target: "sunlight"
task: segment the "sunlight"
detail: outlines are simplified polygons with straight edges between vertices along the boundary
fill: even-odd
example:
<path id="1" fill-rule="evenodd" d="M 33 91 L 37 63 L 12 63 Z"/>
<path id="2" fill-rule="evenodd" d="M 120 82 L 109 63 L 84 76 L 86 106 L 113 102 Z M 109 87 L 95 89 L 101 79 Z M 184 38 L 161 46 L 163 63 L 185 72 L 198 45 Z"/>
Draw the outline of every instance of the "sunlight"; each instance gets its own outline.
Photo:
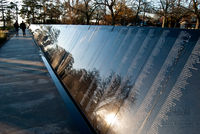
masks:
<path id="1" fill-rule="evenodd" d="M 116 121 L 116 117 L 115 119 L 116 114 L 112 113 L 105 115 L 105 120 L 108 125 L 110 125 L 114 122 Z"/>
<path id="2" fill-rule="evenodd" d="M 39 66 L 43 67 L 44 65 L 42 62 L 34 61 L 25 60 L 15 59 L 4 58 L 0 58 L 0 62 L 12 63 L 21 64 L 30 65 Z"/>
<path id="3" fill-rule="evenodd" d="M 97 112 L 97 114 L 102 120 L 104 120 L 104 121 L 108 126 L 113 125 L 118 126 L 119 124 L 119 120 L 117 118 L 116 113 L 112 111 L 113 112 L 110 112 L 104 109 L 100 110 Z"/>

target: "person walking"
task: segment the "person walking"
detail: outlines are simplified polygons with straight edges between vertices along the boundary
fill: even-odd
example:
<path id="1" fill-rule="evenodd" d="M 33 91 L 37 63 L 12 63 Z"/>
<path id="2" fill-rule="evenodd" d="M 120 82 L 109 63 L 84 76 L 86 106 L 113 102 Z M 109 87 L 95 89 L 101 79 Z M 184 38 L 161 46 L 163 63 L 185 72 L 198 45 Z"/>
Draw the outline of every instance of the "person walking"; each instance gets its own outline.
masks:
<path id="1" fill-rule="evenodd" d="M 26 35 L 25 31 L 26 27 L 26 24 L 22 21 L 21 25 L 20 23 L 20 28 L 22 29 L 23 35 L 24 37 Z"/>
<path id="2" fill-rule="evenodd" d="M 17 21 L 14 23 L 14 27 L 16 32 L 16 36 L 18 36 L 19 26 L 18 22 Z"/>

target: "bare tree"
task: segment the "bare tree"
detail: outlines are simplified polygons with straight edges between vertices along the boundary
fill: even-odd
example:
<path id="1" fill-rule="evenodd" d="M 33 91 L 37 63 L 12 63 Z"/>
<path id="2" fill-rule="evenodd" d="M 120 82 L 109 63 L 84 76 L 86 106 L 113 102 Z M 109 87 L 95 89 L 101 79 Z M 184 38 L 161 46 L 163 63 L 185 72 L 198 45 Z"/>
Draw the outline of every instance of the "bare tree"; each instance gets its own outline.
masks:
<path id="1" fill-rule="evenodd" d="M 49 21 L 48 23 L 59 23 L 60 22 L 59 19 L 62 13 L 61 9 L 61 5 L 60 0 L 54 1 L 53 0 L 51 1 L 47 4 L 47 13 L 46 14 L 50 20 Z"/>
<path id="2" fill-rule="evenodd" d="M 142 18 L 143 22 L 143 26 L 145 21 L 146 15 L 146 13 L 151 13 L 154 7 L 152 6 L 152 2 L 150 1 L 145 0 L 142 2 L 142 6 L 141 9 L 142 7 L 141 11 L 143 12 Z"/>
<path id="3" fill-rule="evenodd" d="M 1 16 L 2 16 L 1 20 L 3 21 L 3 26 L 5 30 L 6 23 L 6 20 L 5 11 L 7 7 L 7 3 L 8 4 L 6 0 L 1 0 L 0 3 Z"/>
<path id="4" fill-rule="evenodd" d="M 162 17 L 162 28 L 164 28 L 165 27 L 168 14 L 169 13 L 170 3 L 171 0 L 160 0 L 161 10 L 163 12 L 161 12 L 163 16 Z"/>
<path id="5" fill-rule="evenodd" d="M 134 23 L 136 26 L 139 22 L 139 13 L 140 13 L 142 8 L 143 0 L 133 0 L 131 1 L 131 5 L 133 9 L 134 11 L 135 9 L 135 14 L 136 12 L 135 17 L 133 24 Z"/>
<path id="6" fill-rule="evenodd" d="M 190 10 L 189 12 L 188 8 L 185 7 L 185 3 L 182 3 L 184 2 L 180 0 L 176 0 L 176 2 L 175 0 L 173 4 L 172 2 L 171 12 L 170 10 L 169 18 L 170 16 L 169 27 L 171 27 L 172 25 L 172 23 L 174 23 L 173 27 L 175 27 L 173 28 L 177 27 L 178 23 L 180 23 L 181 19 L 185 17 L 190 16 Z"/>
<path id="7" fill-rule="evenodd" d="M 65 2 L 65 7 L 68 8 L 72 8 L 69 11 L 71 12 L 75 10 L 74 14 L 75 13 L 81 13 L 84 17 L 86 21 L 86 24 L 89 25 L 90 23 L 90 21 L 94 14 L 94 10 L 95 11 L 97 7 L 96 3 L 95 3 L 91 0 L 81 0 L 83 1 L 76 0 L 76 2 L 73 0 L 71 1 L 69 0 Z"/>
<path id="8" fill-rule="evenodd" d="M 38 1 L 40 0 L 23 0 L 22 3 L 23 1 L 22 9 L 20 11 L 23 18 L 26 18 L 28 23 L 34 23 L 38 20 L 36 20 L 36 16 L 38 15 L 38 8 L 37 10 L 38 6 Z"/>
<path id="9" fill-rule="evenodd" d="M 40 7 L 40 16 L 39 16 L 43 23 L 46 23 L 47 15 L 48 3 L 47 5 L 48 0 L 40 0 L 39 9 Z"/>
<path id="10" fill-rule="evenodd" d="M 111 17 L 111 24 L 114 25 L 116 24 L 116 18 L 119 13 L 122 9 L 123 2 L 122 2 L 118 0 L 96 0 L 96 4 L 99 5 L 101 5 L 107 7 L 109 9 Z"/>
<path id="11" fill-rule="evenodd" d="M 83 0 L 84 9 L 80 11 L 85 15 L 86 19 L 86 24 L 89 24 L 90 22 L 90 20 L 92 16 L 93 15 L 95 10 L 96 10 L 97 6 L 95 3 L 92 3 L 92 0 Z"/>
<path id="12" fill-rule="evenodd" d="M 198 8 L 200 4 L 200 0 L 192 0 L 193 5 L 192 3 L 193 8 L 194 12 L 194 13 L 196 16 L 196 24 L 195 29 L 199 29 L 200 17 L 199 9 Z"/>

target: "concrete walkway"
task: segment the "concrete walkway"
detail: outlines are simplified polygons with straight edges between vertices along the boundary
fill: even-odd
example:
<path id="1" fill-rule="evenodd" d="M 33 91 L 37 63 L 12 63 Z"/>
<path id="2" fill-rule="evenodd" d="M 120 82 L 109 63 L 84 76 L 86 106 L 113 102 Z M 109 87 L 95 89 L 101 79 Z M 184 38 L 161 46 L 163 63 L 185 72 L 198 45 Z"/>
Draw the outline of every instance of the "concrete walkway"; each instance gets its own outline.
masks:
<path id="1" fill-rule="evenodd" d="M 68 111 L 53 82 L 50 77 L 48 72 L 40 57 L 38 49 L 35 45 L 29 33 L 26 37 L 22 37 L 22 33 L 19 33 L 19 36 L 11 38 L 9 41 L 0 48 L 0 134 L 54 134 L 81 133 L 81 131 L 76 127 L 77 123 L 73 121 Z"/>

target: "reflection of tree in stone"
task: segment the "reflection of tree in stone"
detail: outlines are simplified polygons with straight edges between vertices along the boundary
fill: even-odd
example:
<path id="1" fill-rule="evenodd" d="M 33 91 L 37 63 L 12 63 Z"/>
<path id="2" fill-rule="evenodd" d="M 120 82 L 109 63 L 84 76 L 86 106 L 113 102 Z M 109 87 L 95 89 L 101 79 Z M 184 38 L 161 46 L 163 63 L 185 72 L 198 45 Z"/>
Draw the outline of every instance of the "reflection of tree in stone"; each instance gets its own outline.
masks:
<path id="1" fill-rule="evenodd" d="M 58 58 L 54 58 L 57 59 L 62 57 L 58 55 L 62 52 L 59 51 L 64 51 L 60 48 L 58 48 L 58 44 L 55 44 L 58 42 L 57 39 L 58 38 L 60 34 L 60 30 L 57 29 L 51 26 L 45 27 L 47 26 L 40 26 L 40 29 L 38 29 L 35 31 L 36 35 L 34 35 L 35 39 L 37 39 L 37 41 L 41 48 L 45 53 L 48 59 L 52 63 L 53 69 L 58 64 L 60 60 L 56 63 L 54 60 L 54 64 L 52 60 L 53 60 L 54 56 Z"/>
<path id="2" fill-rule="evenodd" d="M 91 71 L 87 71 L 89 72 L 82 75 L 82 80 L 86 79 L 91 78 L 92 82 L 91 80 L 91 83 L 88 83 L 89 85 L 88 89 L 85 90 L 87 90 L 82 99 L 80 103 L 81 105 L 84 109 L 85 111 L 85 108 L 89 102 L 94 93 L 94 92 L 97 88 L 98 84 L 100 81 L 99 77 L 99 73 L 96 69 L 92 69 L 94 70 L 90 72 Z M 90 75 L 87 75 L 88 74 Z"/>
<path id="3" fill-rule="evenodd" d="M 93 125 L 95 129 L 99 129 L 102 133 L 107 126 L 107 125 L 103 119 L 103 121 L 98 119 L 100 117 L 96 116 L 96 112 L 103 109 L 112 112 L 118 112 L 125 99 L 126 99 L 131 88 L 132 87 L 129 80 L 123 80 L 121 76 L 116 74 L 112 73 L 106 78 L 105 79 L 101 79 L 99 75 L 99 72 L 95 69 L 92 71 L 87 71 L 83 69 L 79 70 L 71 69 L 72 70 L 65 71 L 65 73 L 62 78 L 62 81 L 65 85 L 76 102 L 80 107 L 91 122 Z M 67 65 L 62 65 L 65 66 Z"/>
<path id="4" fill-rule="evenodd" d="M 37 34 L 37 38 L 40 45 L 41 43 L 41 48 L 43 49 L 51 64 L 54 69 L 61 78 L 66 74 L 65 72 L 71 69 L 74 62 L 74 60 L 72 56 L 69 52 L 67 52 L 62 48 L 58 46 L 57 42 L 57 38 L 58 38 L 60 34 L 60 30 L 57 29 L 52 27 L 53 26 L 43 27 L 41 25 L 41 29 L 43 30 L 37 30 L 38 36 Z"/>
<path id="5" fill-rule="evenodd" d="M 106 86 L 104 86 L 103 94 L 101 98 L 101 101 L 100 99 L 97 107 L 96 110 L 102 107 L 103 107 L 108 104 L 115 102 L 118 106 L 120 102 L 127 98 L 128 94 L 132 86 L 130 83 L 129 79 L 124 80 L 121 76 L 113 73 L 111 73 L 109 77 L 103 82 L 106 83 Z M 104 83 L 103 85 L 105 85 Z"/>
<path id="6" fill-rule="evenodd" d="M 63 49 L 59 47 L 58 47 L 54 49 L 48 49 L 48 51 L 46 53 L 50 56 L 52 56 L 49 59 L 51 63 L 52 66 L 57 73 L 60 78 L 62 79 L 66 74 L 67 71 L 68 73 L 69 69 L 70 71 L 73 65 L 74 61 L 74 60 L 72 56 L 69 52 L 67 52 Z"/>
<path id="7" fill-rule="evenodd" d="M 44 26 L 40 26 L 40 29 L 37 29 L 36 32 L 37 33 L 36 38 L 39 43 L 42 47 L 47 47 L 48 45 L 52 46 L 53 45 L 57 46 L 57 38 L 58 38 L 60 34 L 60 30 L 57 29 L 51 26 L 46 27 Z"/>
<path id="8" fill-rule="evenodd" d="M 97 87 L 98 79 L 98 71 L 94 70 L 90 72 L 83 69 L 79 70 L 72 69 L 71 71 L 67 71 L 69 72 L 62 78 L 63 82 L 66 86 L 71 94 L 74 98 L 78 104 L 80 104 L 82 99 L 87 92 L 87 97 L 86 97 L 83 105 L 81 105 L 82 109 L 84 110 L 85 105 L 86 105 L 90 98 L 90 96 L 92 96 L 94 92 Z"/>
<path id="9" fill-rule="evenodd" d="M 111 73 L 109 77 L 103 82 L 106 83 L 103 90 L 100 91 L 102 91 L 101 96 L 98 96 L 99 101 L 93 101 L 97 103 L 96 104 L 95 106 L 91 104 L 91 107 L 89 111 L 87 112 L 92 114 L 91 117 L 92 117 L 91 119 L 96 129 L 100 129 L 98 130 L 102 133 L 106 132 L 109 126 L 109 124 L 105 121 L 105 117 L 104 115 L 102 116 L 101 114 L 106 114 L 113 113 L 116 115 L 119 111 L 125 100 L 127 98 L 132 86 L 132 85 L 129 80 L 130 79 L 121 79 L 123 78 L 119 75 L 112 73 Z M 100 112 L 102 112 L 103 110 L 103 113 Z M 98 113 L 102 113 L 100 114 Z M 91 110 L 93 111 L 90 111 Z"/>
<path id="10" fill-rule="evenodd" d="M 111 81 L 113 74 L 112 72 L 111 75 L 110 75 L 106 78 L 105 79 L 101 79 L 99 83 L 98 82 L 98 86 L 95 91 L 93 96 L 92 97 L 91 99 L 90 97 L 90 101 L 86 107 L 86 113 L 87 111 L 89 115 L 91 115 L 99 103 L 102 98 L 105 91 L 106 87 L 108 87 Z"/>

